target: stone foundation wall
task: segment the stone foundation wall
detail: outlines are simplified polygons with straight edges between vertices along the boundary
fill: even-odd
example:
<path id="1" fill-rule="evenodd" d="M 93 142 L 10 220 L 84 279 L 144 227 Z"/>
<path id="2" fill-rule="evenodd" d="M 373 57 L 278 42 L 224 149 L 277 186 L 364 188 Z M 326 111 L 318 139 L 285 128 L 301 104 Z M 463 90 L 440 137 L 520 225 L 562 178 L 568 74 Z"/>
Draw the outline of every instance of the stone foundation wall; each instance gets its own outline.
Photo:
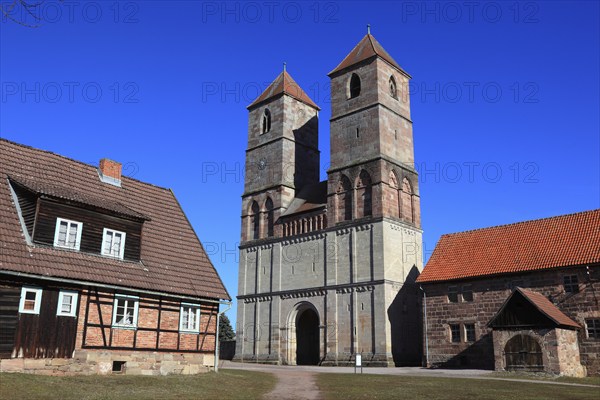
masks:
<path id="1" fill-rule="evenodd" d="M 214 354 L 184 353 L 134 352 L 128 351 L 98 351 L 76 350 L 72 359 L 31 359 L 17 358 L 0 360 L 0 372 L 15 372 L 45 375 L 93 375 L 98 374 L 102 375 L 113 374 L 139 375 L 160 375 L 181 374 L 186 375 L 203 373 L 212 370 L 214 363 Z M 122 363 L 122 370 L 113 372 L 113 368 Z"/>
<path id="2" fill-rule="evenodd" d="M 576 332 L 580 362 L 585 368 L 589 376 L 600 375 L 600 340 L 587 336 L 585 321 L 590 318 L 600 318 L 600 311 L 597 304 L 597 295 L 600 291 L 600 282 L 594 270 L 600 267 L 594 266 L 590 278 L 585 267 L 559 268 L 534 272 L 515 274 L 508 274 L 496 277 L 448 282 L 423 284 L 427 297 L 427 332 L 429 349 L 429 365 L 436 367 L 454 367 L 494 369 L 494 353 L 491 329 L 487 325 L 507 299 L 516 285 L 538 292 L 551 299 L 558 308 L 583 327 Z M 465 324 L 475 324 L 475 342 L 467 342 L 461 331 L 461 340 L 458 344 L 451 341 L 450 324 L 459 324 L 462 330 Z M 451 303 L 448 299 L 448 286 L 456 286 L 461 293 L 466 285 L 471 285 L 474 301 L 465 301 L 459 292 L 459 302 Z M 563 284 L 564 275 L 577 275 L 579 283 L 579 293 L 566 293 Z"/>

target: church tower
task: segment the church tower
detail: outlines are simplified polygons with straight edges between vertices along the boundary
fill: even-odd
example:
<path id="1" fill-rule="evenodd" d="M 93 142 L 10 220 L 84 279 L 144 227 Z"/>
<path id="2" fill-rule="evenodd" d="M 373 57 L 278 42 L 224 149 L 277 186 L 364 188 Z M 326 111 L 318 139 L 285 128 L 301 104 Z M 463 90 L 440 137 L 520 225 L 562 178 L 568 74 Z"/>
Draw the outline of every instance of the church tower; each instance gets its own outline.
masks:
<path id="1" fill-rule="evenodd" d="M 331 162 L 329 172 L 328 220 L 337 223 L 368 217 L 385 217 L 400 221 L 416 228 L 420 228 L 420 213 L 417 172 L 414 167 L 414 149 L 408 90 L 409 76 L 383 48 L 369 32 L 329 75 L 331 82 L 332 111 L 330 140 L 331 144 Z"/>
<path id="2" fill-rule="evenodd" d="M 318 116 L 319 108 L 290 76 L 285 69 L 258 98 L 247 107 L 249 111 L 248 136 L 248 147 L 246 151 L 245 174 L 245 184 L 242 205 L 242 242 L 265 238 L 281 236 L 281 225 L 275 224 L 279 217 L 289 206 L 298 191 L 308 184 L 318 183 L 320 156 L 318 148 Z"/>
<path id="3" fill-rule="evenodd" d="M 339 272 L 343 264 L 348 264 L 351 282 L 369 282 L 374 286 L 370 306 L 374 334 L 357 331 L 350 351 L 371 353 L 371 365 L 415 365 L 420 359 L 420 337 L 418 288 L 414 281 L 423 267 L 418 176 L 414 166 L 414 148 L 408 89 L 410 77 L 369 32 L 329 75 L 331 82 L 331 104 L 330 137 L 331 161 L 328 176 L 327 218 L 330 228 L 336 229 L 337 268 Z M 350 302 L 354 321 L 361 320 L 364 306 L 370 302 L 362 293 L 355 292 L 347 299 L 337 298 L 343 302 Z"/>

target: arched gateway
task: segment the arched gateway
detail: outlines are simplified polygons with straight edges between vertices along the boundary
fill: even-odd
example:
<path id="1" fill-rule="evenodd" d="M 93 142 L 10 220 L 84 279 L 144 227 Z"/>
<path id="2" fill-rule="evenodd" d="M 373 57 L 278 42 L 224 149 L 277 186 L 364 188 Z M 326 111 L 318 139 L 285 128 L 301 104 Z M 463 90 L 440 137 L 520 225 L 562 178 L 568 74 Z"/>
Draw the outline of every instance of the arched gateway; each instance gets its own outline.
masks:
<path id="1" fill-rule="evenodd" d="M 318 365 L 320 361 L 320 320 L 318 312 L 312 304 L 307 302 L 302 302 L 297 304 L 288 316 L 288 330 L 287 363 L 291 365 Z"/>

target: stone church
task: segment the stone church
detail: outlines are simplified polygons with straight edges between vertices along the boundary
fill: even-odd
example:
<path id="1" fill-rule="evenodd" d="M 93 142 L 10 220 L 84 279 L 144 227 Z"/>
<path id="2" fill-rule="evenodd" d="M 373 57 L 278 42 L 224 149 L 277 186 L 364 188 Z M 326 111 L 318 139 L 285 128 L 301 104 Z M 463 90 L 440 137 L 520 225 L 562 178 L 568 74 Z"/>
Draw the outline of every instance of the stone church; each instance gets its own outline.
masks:
<path id="1" fill-rule="evenodd" d="M 418 365 L 421 361 L 422 338 L 416 278 L 422 269 L 420 210 L 418 176 L 414 166 L 413 133 L 407 89 L 410 77 L 369 32 L 328 75 L 331 80 L 330 161 L 326 181 L 319 181 L 320 161 L 318 124 L 319 108 L 299 86 L 285 69 L 259 97 L 249 105 L 248 142 L 245 167 L 245 184 L 242 204 L 236 361 L 304 365 L 350 365 L 359 353 L 365 366 Z"/>

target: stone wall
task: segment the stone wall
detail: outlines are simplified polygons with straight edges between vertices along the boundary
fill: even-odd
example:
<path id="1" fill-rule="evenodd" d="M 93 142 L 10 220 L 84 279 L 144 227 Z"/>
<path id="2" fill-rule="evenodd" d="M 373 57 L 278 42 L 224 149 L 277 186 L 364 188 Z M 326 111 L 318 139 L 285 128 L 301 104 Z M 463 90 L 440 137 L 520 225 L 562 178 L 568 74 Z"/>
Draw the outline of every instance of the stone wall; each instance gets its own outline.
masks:
<path id="1" fill-rule="evenodd" d="M 122 351 L 96 351 L 76 350 L 72 359 L 26 359 L 20 358 L 0 360 L 0 372 L 15 372 L 45 375 L 91 375 L 98 374 L 102 375 L 113 374 L 140 375 L 199 374 L 212 370 L 214 363 L 214 354 L 182 353 L 140 352 Z M 113 372 L 113 368 L 119 366 L 115 363 L 123 363 L 120 371 Z"/>
<path id="2" fill-rule="evenodd" d="M 325 365 L 350 365 L 355 353 L 362 353 L 365 365 L 415 364 L 420 361 L 420 333 L 418 295 L 414 281 L 421 268 L 421 232 L 410 225 L 386 219 L 351 221 L 342 227 L 332 228 L 291 238 L 273 239 L 260 245 L 245 245 L 240 250 L 240 260 L 236 355 L 234 361 L 295 364 L 296 340 L 295 319 L 305 306 L 311 308 L 319 315 L 321 363 Z"/>
<path id="3" fill-rule="evenodd" d="M 586 375 L 585 368 L 581 365 L 576 331 L 557 328 L 558 329 L 505 330 L 493 330 L 493 342 L 495 362 L 495 370 L 500 371 L 506 371 L 506 359 L 504 351 L 507 342 L 516 335 L 526 335 L 534 338 L 541 348 L 544 367 L 544 372 L 558 375 L 576 377 L 582 377 Z"/>

